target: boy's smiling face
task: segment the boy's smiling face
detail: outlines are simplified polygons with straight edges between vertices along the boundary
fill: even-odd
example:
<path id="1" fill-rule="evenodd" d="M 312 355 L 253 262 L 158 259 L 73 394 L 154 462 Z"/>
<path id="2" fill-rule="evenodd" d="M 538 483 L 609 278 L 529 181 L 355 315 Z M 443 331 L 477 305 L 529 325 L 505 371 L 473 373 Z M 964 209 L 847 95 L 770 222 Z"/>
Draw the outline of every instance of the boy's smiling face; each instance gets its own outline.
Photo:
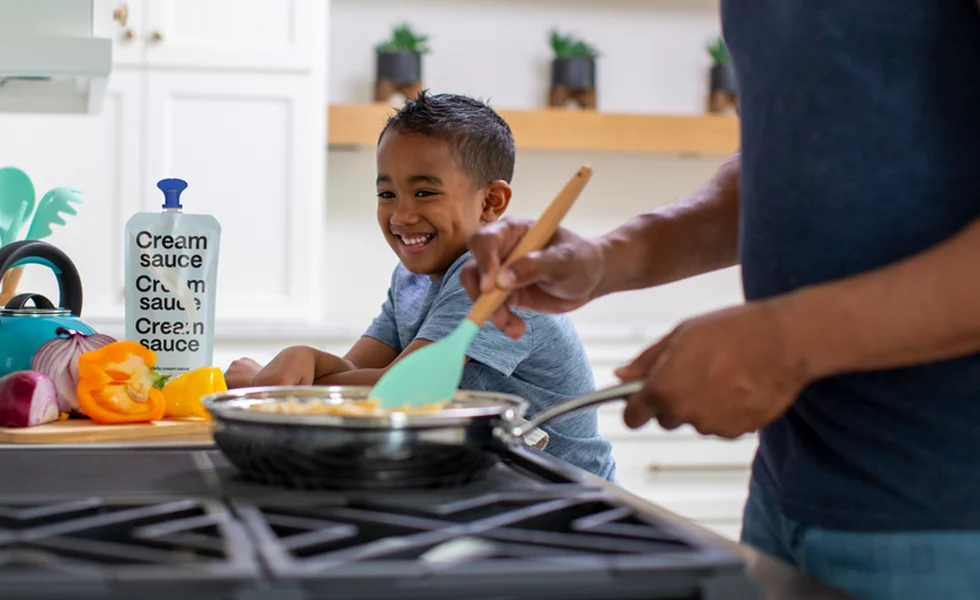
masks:
<path id="1" fill-rule="evenodd" d="M 377 149 L 377 218 L 386 239 L 405 267 L 413 273 L 435 276 L 443 274 L 467 249 L 467 239 L 484 224 L 498 219 L 507 208 L 512 191 L 505 181 L 476 182 L 461 168 L 450 144 L 428 136 L 394 130 L 384 135 Z"/>

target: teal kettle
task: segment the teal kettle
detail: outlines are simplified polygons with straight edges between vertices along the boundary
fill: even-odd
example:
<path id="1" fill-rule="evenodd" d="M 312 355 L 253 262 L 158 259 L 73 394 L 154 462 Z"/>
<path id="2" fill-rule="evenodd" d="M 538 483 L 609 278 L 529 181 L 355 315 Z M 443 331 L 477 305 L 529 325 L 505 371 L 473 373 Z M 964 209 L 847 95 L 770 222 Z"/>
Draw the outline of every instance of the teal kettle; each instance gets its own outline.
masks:
<path id="1" fill-rule="evenodd" d="M 55 306 L 42 295 L 26 293 L 16 296 L 0 309 L 0 377 L 15 371 L 30 369 L 33 356 L 44 343 L 57 336 L 56 330 L 62 328 L 90 335 L 97 332 L 80 318 L 82 303 L 82 285 L 77 269 L 71 260 L 58 248 L 46 242 L 35 240 L 26 240 L 8 244 L 0 248 L 0 276 L 15 267 L 30 264 L 38 264 L 48 267 L 55 273 L 59 288 L 59 305 Z"/>

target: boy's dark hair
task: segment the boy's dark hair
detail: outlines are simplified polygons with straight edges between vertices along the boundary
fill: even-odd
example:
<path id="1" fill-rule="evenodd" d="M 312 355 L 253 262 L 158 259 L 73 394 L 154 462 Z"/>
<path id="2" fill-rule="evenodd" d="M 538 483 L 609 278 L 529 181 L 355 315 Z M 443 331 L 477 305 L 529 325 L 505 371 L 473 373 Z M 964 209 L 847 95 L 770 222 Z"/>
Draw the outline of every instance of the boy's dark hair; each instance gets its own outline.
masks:
<path id="1" fill-rule="evenodd" d="M 461 167 L 475 183 L 481 186 L 496 180 L 503 180 L 510 183 L 513 176 L 515 161 L 515 147 L 510 127 L 498 114 L 485 103 L 462 95 L 450 94 L 429 95 L 427 90 L 422 90 L 416 99 L 408 101 L 404 107 L 389 118 L 379 137 L 379 143 L 388 132 L 397 131 L 421 134 L 450 144 Z"/>

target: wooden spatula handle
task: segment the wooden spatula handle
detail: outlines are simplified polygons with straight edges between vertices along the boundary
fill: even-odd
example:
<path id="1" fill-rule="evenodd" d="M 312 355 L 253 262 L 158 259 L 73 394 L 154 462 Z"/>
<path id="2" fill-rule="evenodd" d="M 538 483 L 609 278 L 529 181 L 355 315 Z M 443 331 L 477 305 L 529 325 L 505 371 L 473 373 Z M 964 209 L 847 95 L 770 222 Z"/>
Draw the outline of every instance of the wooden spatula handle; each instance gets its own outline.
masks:
<path id="1" fill-rule="evenodd" d="M 504 266 L 509 265 L 519 258 L 544 247 L 553 236 L 560 223 L 591 177 L 592 169 L 588 166 L 582 166 L 550 204 L 541 216 L 528 231 L 505 261 Z M 490 292 L 482 294 L 466 317 L 481 327 L 507 298 L 509 291 L 497 288 Z"/>
<path id="2" fill-rule="evenodd" d="M 2 281 L 2 288 L 0 288 L 0 306 L 4 306 L 8 302 L 16 295 L 18 285 L 22 275 L 24 267 L 17 267 L 7 271 L 3 276 Z"/>

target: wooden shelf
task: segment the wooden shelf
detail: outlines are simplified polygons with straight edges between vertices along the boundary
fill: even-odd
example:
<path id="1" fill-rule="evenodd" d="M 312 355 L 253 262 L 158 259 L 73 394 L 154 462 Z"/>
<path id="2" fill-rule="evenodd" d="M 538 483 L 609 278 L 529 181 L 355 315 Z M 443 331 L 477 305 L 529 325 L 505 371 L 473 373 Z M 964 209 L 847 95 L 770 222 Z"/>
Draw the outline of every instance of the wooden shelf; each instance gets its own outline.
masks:
<path id="1" fill-rule="evenodd" d="M 702 116 L 680 116 L 604 113 L 574 109 L 502 110 L 498 111 L 511 127 L 517 148 L 526 150 L 588 151 L 696 155 L 726 155 L 737 149 L 739 141 L 738 118 L 733 116 L 706 115 Z M 386 118 L 397 109 L 383 103 L 354 105 L 330 105 L 328 115 L 328 142 L 331 147 L 374 147 Z"/>

